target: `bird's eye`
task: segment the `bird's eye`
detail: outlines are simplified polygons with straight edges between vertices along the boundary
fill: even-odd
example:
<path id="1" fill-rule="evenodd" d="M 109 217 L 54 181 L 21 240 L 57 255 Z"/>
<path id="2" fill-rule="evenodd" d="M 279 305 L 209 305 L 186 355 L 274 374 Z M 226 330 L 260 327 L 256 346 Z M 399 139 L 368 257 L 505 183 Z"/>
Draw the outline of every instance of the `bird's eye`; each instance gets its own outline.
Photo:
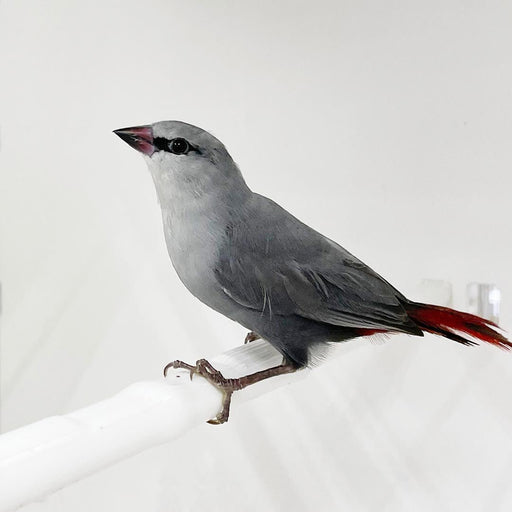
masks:
<path id="1" fill-rule="evenodd" d="M 187 154 L 190 149 L 190 145 L 186 139 L 182 138 L 174 138 L 176 139 L 172 139 L 169 143 L 169 148 L 170 152 L 171 152 L 178 155 Z"/>

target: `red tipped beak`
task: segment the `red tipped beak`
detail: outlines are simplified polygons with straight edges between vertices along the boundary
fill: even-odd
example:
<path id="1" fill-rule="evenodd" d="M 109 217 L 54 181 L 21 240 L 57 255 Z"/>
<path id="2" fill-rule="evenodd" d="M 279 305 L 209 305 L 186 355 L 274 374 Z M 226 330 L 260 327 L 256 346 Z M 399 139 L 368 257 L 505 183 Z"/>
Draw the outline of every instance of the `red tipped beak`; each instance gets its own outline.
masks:
<path id="1" fill-rule="evenodd" d="M 133 127 L 114 130 L 114 133 L 131 146 L 138 151 L 147 155 L 150 156 L 154 153 L 155 149 L 153 142 L 153 132 L 151 126 L 140 126 L 138 127 Z"/>

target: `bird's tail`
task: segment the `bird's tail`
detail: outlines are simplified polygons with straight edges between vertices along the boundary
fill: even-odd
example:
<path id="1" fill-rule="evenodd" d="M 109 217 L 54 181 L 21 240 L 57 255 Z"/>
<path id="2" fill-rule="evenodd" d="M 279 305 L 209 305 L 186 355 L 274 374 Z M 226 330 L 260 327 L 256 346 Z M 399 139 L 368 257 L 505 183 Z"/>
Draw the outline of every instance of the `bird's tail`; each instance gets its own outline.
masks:
<path id="1" fill-rule="evenodd" d="M 474 315 L 439 306 L 412 302 L 407 302 L 404 306 L 410 318 L 424 331 L 445 337 L 465 345 L 474 345 L 478 344 L 476 340 L 486 342 L 507 350 L 512 349 L 512 343 L 498 331 L 499 327 L 493 322 Z"/>

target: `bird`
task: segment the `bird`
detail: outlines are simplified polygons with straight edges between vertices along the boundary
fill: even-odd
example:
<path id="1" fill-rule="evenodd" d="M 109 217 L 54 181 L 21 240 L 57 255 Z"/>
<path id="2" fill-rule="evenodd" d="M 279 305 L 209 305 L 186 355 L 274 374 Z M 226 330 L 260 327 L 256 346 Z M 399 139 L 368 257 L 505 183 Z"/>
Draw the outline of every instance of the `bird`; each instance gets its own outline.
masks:
<path id="1" fill-rule="evenodd" d="M 164 367 L 164 375 L 169 368 L 184 368 L 205 378 L 223 393 L 222 408 L 208 423 L 219 424 L 228 421 L 232 393 L 265 378 L 296 371 L 311 365 L 315 356 L 331 343 L 380 334 L 402 333 L 419 337 L 432 333 L 465 345 L 472 345 L 484 342 L 509 350 L 512 344 L 492 321 L 442 306 L 420 303 L 408 299 L 385 279 L 337 243 L 305 224 L 272 200 L 251 190 L 246 183 L 239 168 L 222 142 L 206 130 L 181 121 L 162 121 L 151 124 L 113 130 L 115 134 L 143 155 L 152 177 L 161 209 L 165 241 L 172 265 L 186 288 L 203 303 L 248 329 L 247 342 L 261 337 L 275 347 L 283 357 L 281 365 L 235 379 L 227 379 L 204 358 L 191 365 L 177 359 Z"/>

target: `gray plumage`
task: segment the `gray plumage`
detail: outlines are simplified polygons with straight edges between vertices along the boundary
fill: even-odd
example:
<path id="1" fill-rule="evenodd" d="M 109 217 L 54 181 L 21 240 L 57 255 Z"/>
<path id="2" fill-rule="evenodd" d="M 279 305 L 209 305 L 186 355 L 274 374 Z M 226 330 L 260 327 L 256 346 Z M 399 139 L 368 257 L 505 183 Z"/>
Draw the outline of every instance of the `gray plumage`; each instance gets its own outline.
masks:
<path id="1" fill-rule="evenodd" d="M 347 251 L 301 222 L 272 201 L 257 194 L 252 194 L 242 209 L 232 216 L 223 236 L 213 271 L 217 281 L 225 292 L 237 305 L 231 317 L 269 341 L 291 361 L 300 366 L 308 364 L 310 351 L 319 343 L 330 341 L 340 341 L 361 335 L 361 329 L 374 330 L 391 330 L 421 335 L 421 331 L 409 318 L 401 302 L 407 299 L 377 274 Z"/>
<path id="2" fill-rule="evenodd" d="M 238 168 L 221 142 L 202 129 L 178 121 L 166 121 L 150 125 L 115 130 L 116 134 L 144 155 L 153 178 L 161 207 L 166 243 L 171 260 L 180 278 L 190 292 L 207 305 L 251 330 L 248 340 L 260 336 L 276 347 L 284 356 L 283 364 L 234 379 L 226 378 L 205 359 L 199 359 L 194 366 L 176 359 L 164 367 L 164 376 L 170 368 L 188 370 L 190 375 L 199 374 L 223 393 L 222 409 L 208 423 L 219 424 L 228 421 L 232 394 L 236 391 L 267 378 L 292 372 L 311 363 L 313 358 L 326 344 L 381 332 L 404 333 L 422 336 L 424 331 L 439 335 L 465 345 L 473 345 L 479 340 L 506 349 L 512 348 L 512 343 L 495 329 L 499 327 L 489 320 L 440 306 L 411 302 L 371 269 L 339 245 L 304 224 L 271 200 L 250 191 Z"/>
<path id="3" fill-rule="evenodd" d="M 391 331 L 422 335 L 422 331 L 408 316 L 404 307 L 405 297 L 381 277 L 343 248 L 306 225 L 271 200 L 251 191 L 246 184 L 238 168 L 221 142 L 202 129 L 177 121 L 164 121 L 150 126 L 154 140 L 154 151 L 141 149 L 136 140 L 123 137 L 122 130 L 116 132 L 144 154 L 153 178 L 161 207 L 165 237 L 170 258 L 180 278 L 189 291 L 206 304 L 272 343 L 286 359 L 298 367 L 308 365 L 311 349 L 326 342 L 346 340 L 374 330 Z M 189 145 L 187 153 L 179 154 L 172 151 L 171 142 L 184 140 Z"/>

